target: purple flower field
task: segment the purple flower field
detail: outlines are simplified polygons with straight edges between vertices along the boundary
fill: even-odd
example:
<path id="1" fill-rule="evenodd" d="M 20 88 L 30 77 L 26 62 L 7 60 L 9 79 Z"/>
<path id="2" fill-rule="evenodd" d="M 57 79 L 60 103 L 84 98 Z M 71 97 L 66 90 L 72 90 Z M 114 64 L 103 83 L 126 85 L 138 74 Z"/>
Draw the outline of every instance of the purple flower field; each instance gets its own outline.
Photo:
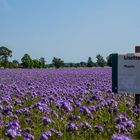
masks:
<path id="1" fill-rule="evenodd" d="M 134 95 L 125 93 L 117 94 L 112 93 L 111 86 L 111 68 L 74 68 L 72 69 L 53 69 L 13 70 L 0 70 L 0 140 L 12 140 L 10 139 L 19 140 L 125 140 L 140 139 L 140 128 L 139 109 L 134 104 Z"/>

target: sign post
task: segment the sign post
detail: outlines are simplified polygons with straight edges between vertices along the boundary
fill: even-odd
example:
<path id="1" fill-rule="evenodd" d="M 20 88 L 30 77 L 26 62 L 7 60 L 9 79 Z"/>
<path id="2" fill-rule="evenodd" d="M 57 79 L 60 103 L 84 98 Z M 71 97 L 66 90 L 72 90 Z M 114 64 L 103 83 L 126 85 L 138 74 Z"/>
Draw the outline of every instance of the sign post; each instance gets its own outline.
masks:
<path id="1" fill-rule="evenodd" d="M 140 94 L 135 94 L 135 105 L 139 107 L 138 105 L 140 104 Z M 140 53 L 140 46 L 135 46 L 135 53 Z"/>
<path id="2" fill-rule="evenodd" d="M 118 92 L 118 54 L 112 54 L 112 91 L 116 93 Z"/>
<path id="3" fill-rule="evenodd" d="M 135 105 L 137 105 L 137 107 L 140 103 L 140 46 L 136 46 L 135 49 L 135 53 L 119 54 L 112 54 L 112 91 L 116 93 L 124 93 L 124 92 L 133 94 L 134 92 L 135 94 Z"/>

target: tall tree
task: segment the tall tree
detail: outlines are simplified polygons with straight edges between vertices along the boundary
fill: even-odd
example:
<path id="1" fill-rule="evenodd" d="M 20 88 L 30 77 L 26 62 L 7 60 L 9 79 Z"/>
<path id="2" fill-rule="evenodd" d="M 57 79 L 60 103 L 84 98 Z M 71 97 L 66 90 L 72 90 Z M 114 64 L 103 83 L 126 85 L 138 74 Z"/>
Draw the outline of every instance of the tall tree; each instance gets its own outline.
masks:
<path id="1" fill-rule="evenodd" d="M 54 57 L 52 61 L 52 64 L 57 68 L 63 67 L 64 65 L 64 61 L 59 58 Z"/>
<path id="2" fill-rule="evenodd" d="M 12 51 L 6 47 L 2 46 L 0 48 L 0 58 L 4 63 L 4 67 L 7 67 L 8 59 L 8 57 L 12 57 Z"/>
<path id="3" fill-rule="evenodd" d="M 43 68 L 45 68 L 45 58 L 43 57 L 40 58 L 41 66 Z"/>
<path id="4" fill-rule="evenodd" d="M 23 67 L 26 68 L 32 68 L 33 66 L 33 62 L 29 54 L 24 54 L 24 55 L 21 59 Z"/>
<path id="5" fill-rule="evenodd" d="M 82 67 L 86 67 L 87 65 L 87 63 L 82 61 L 80 63 L 81 68 Z"/>
<path id="6" fill-rule="evenodd" d="M 19 63 L 18 60 L 13 60 L 12 63 L 15 68 L 18 67 Z"/>
<path id="7" fill-rule="evenodd" d="M 37 59 L 32 60 L 33 62 L 33 67 L 36 68 L 41 68 L 42 66 L 41 61 Z"/>
<path id="8" fill-rule="evenodd" d="M 103 55 L 102 57 L 99 53 L 96 57 L 97 59 L 97 66 L 104 67 L 106 65 L 106 61 L 104 60 Z"/>
<path id="9" fill-rule="evenodd" d="M 111 67 L 112 67 L 112 54 L 108 55 L 110 56 L 107 56 L 106 60 L 107 58 L 107 65 Z"/>
<path id="10" fill-rule="evenodd" d="M 87 67 L 92 67 L 94 63 L 93 62 L 91 57 L 89 57 L 87 63 Z"/>

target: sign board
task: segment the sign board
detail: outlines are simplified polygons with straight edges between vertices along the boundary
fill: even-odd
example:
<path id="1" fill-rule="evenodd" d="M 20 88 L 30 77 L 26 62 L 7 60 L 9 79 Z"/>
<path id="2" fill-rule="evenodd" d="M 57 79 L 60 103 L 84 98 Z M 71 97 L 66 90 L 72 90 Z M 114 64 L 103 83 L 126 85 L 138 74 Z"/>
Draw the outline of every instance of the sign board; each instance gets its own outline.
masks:
<path id="1" fill-rule="evenodd" d="M 130 54 L 112 54 L 112 91 L 115 92 L 122 93 L 120 92 L 135 93 L 140 93 L 140 53 L 132 53 Z"/>

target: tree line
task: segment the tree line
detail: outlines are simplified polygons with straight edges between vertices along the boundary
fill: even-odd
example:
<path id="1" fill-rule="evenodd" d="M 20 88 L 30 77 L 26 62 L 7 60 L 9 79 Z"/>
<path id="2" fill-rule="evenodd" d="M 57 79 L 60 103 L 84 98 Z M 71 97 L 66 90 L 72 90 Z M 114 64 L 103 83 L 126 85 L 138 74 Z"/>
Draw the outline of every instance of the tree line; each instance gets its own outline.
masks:
<path id="1" fill-rule="evenodd" d="M 111 66 L 111 56 L 110 54 L 107 58 L 107 62 L 99 53 L 96 57 L 96 62 L 93 62 L 92 58 L 90 57 L 87 58 L 89 59 L 85 62 L 83 61 L 79 63 L 66 63 L 60 58 L 53 57 L 52 62 L 51 64 L 46 64 L 45 58 L 43 57 L 38 58 L 40 59 L 32 59 L 30 55 L 26 53 L 26 55 L 25 53 L 21 59 L 21 63 L 17 60 L 9 61 L 8 58 L 11 57 L 12 57 L 12 50 L 4 46 L 1 46 L 0 49 L 0 68 L 50 68 L 54 67 L 58 68 L 63 67 L 98 67 Z"/>

